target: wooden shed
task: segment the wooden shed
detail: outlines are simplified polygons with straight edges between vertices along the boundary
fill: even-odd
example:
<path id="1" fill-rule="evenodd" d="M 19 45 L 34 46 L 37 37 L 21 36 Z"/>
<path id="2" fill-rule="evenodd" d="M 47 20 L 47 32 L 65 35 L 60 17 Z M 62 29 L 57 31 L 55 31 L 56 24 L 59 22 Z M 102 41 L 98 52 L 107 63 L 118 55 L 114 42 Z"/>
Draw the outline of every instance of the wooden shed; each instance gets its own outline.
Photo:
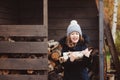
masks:
<path id="1" fill-rule="evenodd" d="M 90 37 L 91 43 L 89 44 L 95 48 L 99 48 L 99 14 L 96 3 L 96 0 L 0 0 L 0 40 L 1 38 L 0 45 L 0 57 L 1 55 L 0 62 L 0 72 L 1 70 L 0 76 L 0 80 L 47 80 L 47 71 L 48 67 L 47 60 L 47 41 L 52 39 L 57 40 L 61 38 L 66 35 L 66 30 L 68 26 L 70 21 L 74 19 L 77 20 L 80 25 L 82 29 L 82 32 L 86 34 Z M 3 71 L 7 70 L 10 71 L 7 75 L 3 75 Z M 28 70 L 33 71 L 34 71 L 34 74 L 30 75 L 32 74 L 27 73 Z M 15 71 L 16 72 L 19 70 L 20 74 L 15 75 Z M 30 56 L 34 55 L 38 57 L 37 58 L 33 58 Z M 2 58 L 3 56 L 4 55 L 8 57 Z M 16 41 L 9 40 L 12 39 Z"/>

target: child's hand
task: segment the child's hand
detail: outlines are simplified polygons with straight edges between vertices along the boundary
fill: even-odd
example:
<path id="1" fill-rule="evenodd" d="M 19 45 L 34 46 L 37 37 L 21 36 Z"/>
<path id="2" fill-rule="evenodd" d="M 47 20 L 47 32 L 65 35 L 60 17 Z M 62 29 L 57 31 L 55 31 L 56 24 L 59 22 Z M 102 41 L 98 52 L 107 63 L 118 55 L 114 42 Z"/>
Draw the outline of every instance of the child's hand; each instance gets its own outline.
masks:
<path id="1" fill-rule="evenodd" d="M 78 58 L 78 56 L 74 53 L 70 53 L 70 57 L 69 55 L 70 59 L 71 63 L 72 62 Z"/>
<path id="2" fill-rule="evenodd" d="M 83 53 L 86 57 L 89 57 L 91 52 L 92 52 L 92 48 L 91 50 L 88 50 L 88 48 L 84 50 Z"/>

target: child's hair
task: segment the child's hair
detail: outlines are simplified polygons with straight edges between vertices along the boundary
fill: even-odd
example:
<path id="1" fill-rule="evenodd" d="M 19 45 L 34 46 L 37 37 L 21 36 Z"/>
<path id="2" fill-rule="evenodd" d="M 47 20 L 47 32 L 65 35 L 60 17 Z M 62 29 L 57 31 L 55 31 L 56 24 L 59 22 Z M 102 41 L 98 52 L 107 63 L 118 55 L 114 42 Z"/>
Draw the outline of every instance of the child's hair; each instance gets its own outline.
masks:
<path id="1" fill-rule="evenodd" d="M 66 41 L 66 45 L 67 43 L 68 47 L 73 47 L 77 44 L 75 43 L 73 43 L 70 38 L 70 36 L 67 36 Z M 84 42 L 84 38 L 80 35 L 79 41 L 82 42 Z"/>

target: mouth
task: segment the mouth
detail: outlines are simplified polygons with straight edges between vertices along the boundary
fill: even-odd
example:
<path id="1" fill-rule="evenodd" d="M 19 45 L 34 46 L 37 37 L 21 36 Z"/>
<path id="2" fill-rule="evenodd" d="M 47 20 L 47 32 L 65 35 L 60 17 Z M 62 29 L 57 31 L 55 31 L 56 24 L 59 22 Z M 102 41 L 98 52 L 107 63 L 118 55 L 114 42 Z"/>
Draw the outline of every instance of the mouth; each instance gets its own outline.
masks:
<path id="1" fill-rule="evenodd" d="M 78 38 L 73 38 L 73 40 L 78 40 Z"/>
<path id="2" fill-rule="evenodd" d="M 78 40 L 78 38 L 73 38 L 73 42 L 77 42 Z"/>

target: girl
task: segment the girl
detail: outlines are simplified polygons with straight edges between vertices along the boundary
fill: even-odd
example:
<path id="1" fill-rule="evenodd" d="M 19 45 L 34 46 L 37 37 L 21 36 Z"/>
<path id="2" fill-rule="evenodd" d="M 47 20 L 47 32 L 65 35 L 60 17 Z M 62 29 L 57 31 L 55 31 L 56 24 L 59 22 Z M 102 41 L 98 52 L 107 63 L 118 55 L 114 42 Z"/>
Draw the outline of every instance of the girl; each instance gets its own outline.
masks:
<path id="1" fill-rule="evenodd" d="M 64 67 L 64 75 L 63 80 L 89 80 L 87 69 L 87 68 L 90 64 L 90 60 L 89 57 L 91 50 L 89 51 L 86 44 L 87 44 L 88 40 L 88 37 L 85 35 L 83 35 L 80 27 L 76 20 L 72 20 L 70 24 L 67 29 L 67 37 L 62 38 L 59 42 L 62 48 L 62 55 L 64 59 L 67 59 L 62 63 Z M 68 58 L 64 57 L 64 53 L 66 52 L 70 53 L 66 55 L 69 57 L 66 57 Z"/>

